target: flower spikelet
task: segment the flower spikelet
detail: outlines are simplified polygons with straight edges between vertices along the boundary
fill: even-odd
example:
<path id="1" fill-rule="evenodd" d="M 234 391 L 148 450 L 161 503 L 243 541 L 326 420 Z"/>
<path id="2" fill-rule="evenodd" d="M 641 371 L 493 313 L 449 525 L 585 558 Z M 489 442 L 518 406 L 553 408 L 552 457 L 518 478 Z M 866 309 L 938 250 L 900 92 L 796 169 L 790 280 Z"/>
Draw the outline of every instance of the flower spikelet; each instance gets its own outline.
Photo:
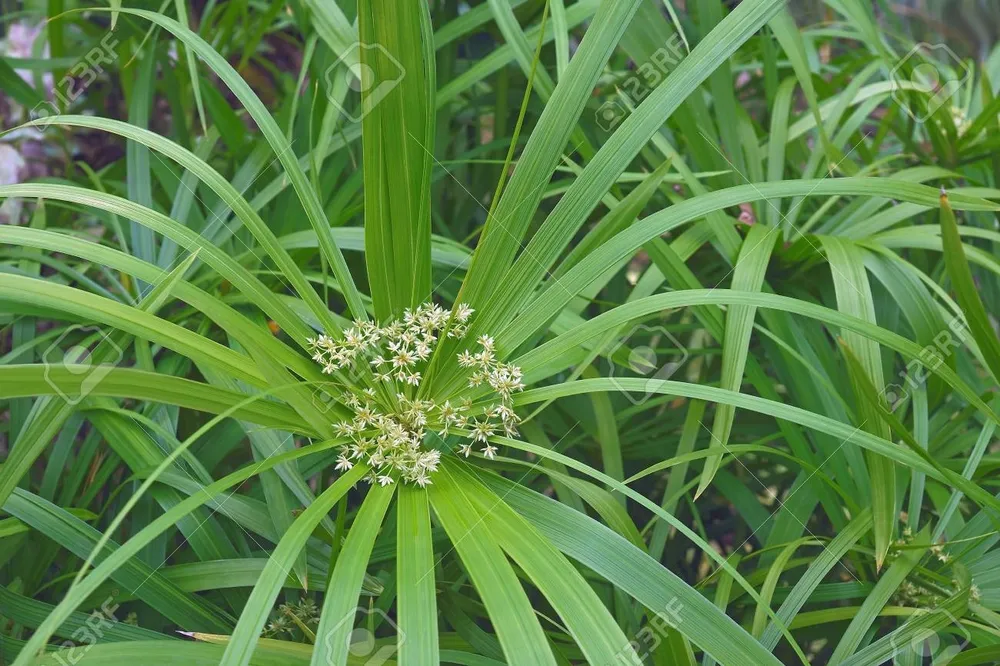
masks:
<path id="1" fill-rule="evenodd" d="M 514 411 L 512 394 L 524 388 L 520 368 L 498 361 L 493 339 L 489 335 L 480 336 L 476 353 L 465 351 L 458 355 L 458 367 L 470 370 L 469 384 L 481 398 L 474 408 L 468 396 L 437 402 L 420 398 L 427 364 L 442 336 L 459 340 L 466 335 L 474 309 L 463 303 L 450 312 L 433 303 L 406 310 L 401 318 L 381 325 L 370 322 L 356 322 L 338 338 L 325 335 L 309 340 L 313 360 L 319 364 L 325 374 L 349 377 L 340 399 L 353 413 L 353 418 L 333 424 L 336 432 L 350 441 L 341 447 L 334 469 L 345 471 L 362 461 L 371 469 L 367 481 L 385 486 L 398 480 L 427 486 L 439 464 L 441 451 L 423 446 L 427 432 L 438 432 L 443 438 L 455 431 L 466 431 L 470 440 L 458 448 L 467 457 L 475 444 L 487 458 L 495 458 L 497 448 L 488 441 L 493 434 L 516 435 L 519 420 Z M 480 396 L 486 386 L 488 395 Z"/>

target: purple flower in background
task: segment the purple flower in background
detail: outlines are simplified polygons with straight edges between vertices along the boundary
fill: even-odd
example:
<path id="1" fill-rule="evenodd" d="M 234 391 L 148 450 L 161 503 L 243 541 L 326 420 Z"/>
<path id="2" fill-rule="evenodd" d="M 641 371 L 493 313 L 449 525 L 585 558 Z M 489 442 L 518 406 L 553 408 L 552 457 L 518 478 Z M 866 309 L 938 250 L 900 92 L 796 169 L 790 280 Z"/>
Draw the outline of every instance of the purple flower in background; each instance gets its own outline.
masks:
<path id="1" fill-rule="evenodd" d="M 31 58 L 38 57 L 49 58 L 49 45 L 44 44 L 39 52 L 35 52 L 35 42 L 39 37 L 44 27 L 43 23 L 33 26 L 23 22 L 17 22 L 9 26 L 7 37 L 2 49 L 4 55 L 13 58 Z M 47 94 L 51 94 L 54 86 L 52 73 L 45 73 L 42 77 L 43 84 Z M 34 77 L 31 71 L 23 69 L 16 69 L 18 75 L 30 85 L 34 85 Z"/>
<path id="2" fill-rule="evenodd" d="M 0 143 L 0 185 L 8 185 L 15 184 L 21 181 L 25 174 L 27 165 L 23 157 L 17 149 L 7 144 Z M 18 199 L 5 199 L 0 205 L 0 224 L 18 224 L 22 207 L 22 202 Z"/>

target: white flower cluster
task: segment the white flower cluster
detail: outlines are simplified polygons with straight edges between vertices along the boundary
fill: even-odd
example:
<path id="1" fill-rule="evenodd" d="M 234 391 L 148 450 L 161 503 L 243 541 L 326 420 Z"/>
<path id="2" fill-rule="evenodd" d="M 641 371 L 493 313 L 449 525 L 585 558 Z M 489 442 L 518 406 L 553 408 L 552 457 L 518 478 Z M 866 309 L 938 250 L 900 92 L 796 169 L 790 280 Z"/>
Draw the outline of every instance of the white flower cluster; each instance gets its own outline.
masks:
<path id="1" fill-rule="evenodd" d="M 368 480 L 384 486 L 393 483 L 393 472 L 406 481 L 415 483 L 423 487 L 430 483 L 429 474 L 436 471 L 440 458 L 440 452 L 434 449 L 426 450 L 422 446 L 428 420 L 428 413 L 433 405 L 429 401 L 409 400 L 402 394 L 397 394 L 398 407 L 396 412 L 388 414 L 382 412 L 375 401 L 375 390 L 368 388 L 361 399 L 351 393 L 345 396 L 345 402 L 355 413 L 353 421 L 337 423 L 335 427 L 339 434 L 350 437 L 353 442 L 342 447 L 336 466 L 336 470 L 348 470 L 358 461 L 365 461 L 373 471 Z"/>
<path id="2" fill-rule="evenodd" d="M 476 388 L 486 383 L 500 396 L 500 403 L 491 406 L 484 413 L 484 419 L 474 419 L 471 423 L 473 434 L 473 441 L 484 443 L 483 454 L 492 459 L 497 449 L 488 443 L 488 438 L 501 428 L 507 437 L 514 437 L 517 433 L 516 426 L 519 420 L 512 408 L 512 394 L 524 389 L 521 369 L 513 365 L 499 362 L 496 358 L 494 339 L 484 334 L 478 340 L 481 350 L 474 354 L 467 350 L 458 355 L 458 362 L 461 367 L 475 369 L 469 380 L 469 388 Z M 461 450 L 466 457 L 471 453 L 471 444 L 465 444 Z"/>
<path id="3" fill-rule="evenodd" d="M 354 366 L 357 361 L 363 360 L 372 366 L 375 379 L 391 384 L 395 381 L 415 386 L 420 384 L 421 373 L 415 370 L 417 364 L 428 359 L 437 341 L 438 334 L 448 323 L 452 313 L 435 304 L 424 304 L 413 310 L 407 309 L 402 321 L 393 321 L 382 327 L 370 322 L 355 322 L 355 326 L 345 331 L 341 340 L 322 335 L 309 341 L 313 349 L 313 359 L 322 365 L 324 374 L 332 374 L 341 369 Z M 460 338 L 465 335 L 473 309 L 463 303 L 454 314 L 455 321 L 448 333 L 448 337 Z"/>
<path id="4" fill-rule="evenodd" d="M 430 474 L 436 470 L 440 460 L 440 451 L 422 447 L 428 430 L 447 436 L 452 428 L 460 430 L 470 429 L 470 442 L 461 446 L 460 451 L 467 457 L 476 443 L 482 444 L 481 452 L 488 458 L 494 458 L 498 449 L 489 442 L 489 437 L 499 432 L 514 436 L 519 420 L 513 410 L 512 394 L 524 388 L 520 368 L 497 360 L 493 338 L 484 335 L 479 338 L 480 351 L 474 354 L 466 351 L 459 355 L 459 366 L 474 369 L 468 384 L 473 388 L 488 385 L 499 398 L 499 402 L 485 405 L 480 416 L 467 397 L 454 405 L 449 399 L 439 405 L 433 401 L 407 397 L 410 387 L 419 387 L 423 376 L 421 369 L 434 350 L 443 330 L 451 338 L 462 338 L 467 332 L 473 309 L 462 303 L 453 313 L 430 303 L 404 313 L 404 317 L 381 326 L 368 322 L 357 322 L 338 339 L 323 335 L 309 341 L 315 360 L 327 375 L 351 368 L 359 375 L 341 396 L 342 400 L 354 413 L 353 420 L 334 424 L 338 433 L 352 440 L 341 448 L 336 470 L 347 470 L 361 460 L 372 469 L 368 482 L 390 485 L 397 478 L 423 486 L 431 483 Z"/>
<path id="5" fill-rule="evenodd" d="M 972 127 L 973 121 L 967 115 L 964 110 L 958 107 L 952 106 L 951 111 L 952 119 L 956 127 L 959 137 Z M 971 139 L 976 137 L 967 137 Z"/>

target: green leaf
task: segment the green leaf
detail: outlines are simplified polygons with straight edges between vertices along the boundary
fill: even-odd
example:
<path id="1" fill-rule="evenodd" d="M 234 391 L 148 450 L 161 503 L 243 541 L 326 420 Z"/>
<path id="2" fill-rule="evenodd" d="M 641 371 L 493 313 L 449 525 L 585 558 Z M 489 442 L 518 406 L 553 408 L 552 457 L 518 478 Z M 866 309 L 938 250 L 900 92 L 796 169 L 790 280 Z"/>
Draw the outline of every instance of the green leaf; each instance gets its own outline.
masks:
<path id="1" fill-rule="evenodd" d="M 851 520 L 846 529 L 842 530 L 826 545 L 821 554 L 814 558 L 806 571 L 795 584 L 777 612 L 777 617 L 788 625 L 808 601 L 818 586 L 830 573 L 845 554 L 871 529 L 872 519 L 871 511 L 866 509 Z M 778 626 L 771 622 L 760 637 L 760 641 L 767 649 L 775 649 L 781 637 Z"/>
<path id="2" fill-rule="evenodd" d="M 428 497 L 425 491 L 403 484 L 398 490 L 399 500 L 397 504 L 397 572 L 399 633 L 403 638 L 399 643 L 399 662 L 401 666 L 436 666 L 440 660 L 438 617 L 435 584 L 435 560 L 432 538 Z"/>
<path id="3" fill-rule="evenodd" d="M 202 58 L 208 66 L 227 86 L 245 107 L 274 151 L 301 202 L 309 221 L 317 235 L 324 258 L 333 269 L 353 317 L 364 320 L 367 316 L 362 300 L 341 252 L 333 242 L 329 224 L 316 193 L 309 183 L 285 136 L 264 105 L 229 63 L 206 42 L 186 27 L 163 15 L 143 10 L 123 8 L 120 12 L 144 18 L 165 29 L 187 45 L 190 51 Z"/>
<path id="4" fill-rule="evenodd" d="M 256 277 L 219 247 L 206 242 L 199 234 L 158 212 L 139 205 L 125 198 L 76 187 L 46 183 L 4 186 L 0 186 L 0 199 L 29 196 L 76 203 L 115 213 L 142 224 L 150 229 L 166 236 L 190 252 L 198 250 L 202 259 L 214 268 L 235 287 L 244 293 L 267 314 L 284 328 L 295 331 L 305 331 L 299 316 L 293 313 L 291 309 Z"/>
<path id="5" fill-rule="evenodd" d="M 602 2 L 581 44 L 545 107 L 524 149 L 503 195 L 486 224 L 461 292 L 460 299 L 477 308 L 501 281 L 515 255 L 542 196 L 544 183 L 548 182 L 590 96 L 602 68 L 607 61 L 618 39 L 639 4 L 638 0 L 625 0 L 621 2 Z"/>
<path id="6" fill-rule="evenodd" d="M 742 3 L 728 16 L 650 93 L 636 110 L 618 126 L 561 200 L 503 278 L 490 275 L 490 283 L 495 290 L 490 297 L 490 306 L 478 321 L 481 327 L 493 326 L 509 317 L 551 266 L 618 176 L 666 120 L 712 71 L 750 37 L 780 5 L 780 0 L 757 0 Z M 510 223 L 504 225 L 508 234 L 501 249 L 485 250 L 482 243 L 478 248 L 467 281 L 476 285 L 481 277 L 476 271 L 477 257 L 482 253 L 491 252 L 490 261 L 506 269 L 526 232 L 534 206 L 524 206 Z M 567 277 L 556 281 L 549 287 L 565 290 L 564 283 L 578 284 Z M 582 58 L 585 39 L 570 65 L 570 72 Z M 591 31 L 602 26 L 605 18 L 599 15 L 594 18 Z M 537 184 L 550 173 L 531 174 Z M 498 209 L 497 216 L 504 221 L 508 215 Z M 602 4 L 613 4 L 624 10 L 628 2 Z M 530 141 L 522 161 L 532 147 Z M 522 204 L 521 197 L 515 197 L 515 203 Z M 605 268 L 616 261 L 602 263 Z M 564 84 L 561 80 L 555 95 Z M 540 133 L 537 127 L 532 139 Z"/>
<path id="7" fill-rule="evenodd" d="M 878 580 L 875 587 L 868 595 L 842 636 L 830 658 L 831 666 L 838 664 L 855 652 L 862 643 L 874 623 L 878 621 L 878 614 L 910 573 L 918 564 L 929 546 L 926 530 L 914 540 L 915 547 L 902 550 L 899 557 L 894 560 Z"/>
<path id="8" fill-rule="evenodd" d="M 957 575 L 958 587 L 957 591 L 930 609 L 918 609 L 902 626 L 841 662 L 842 666 L 861 666 L 876 663 L 882 663 L 899 653 L 900 646 L 909 646 L 913 640 L 921 642 L 938 630 L 954 624 L 964 613 L 969 601 L 969 593 L 970 585 L 968 572 L 962 564 L 956 563 L 953 567 Z"/>
<path id="9" fill-rule="evenodd" d="M 861 251 L 849 241 L 831 237 L 822 237 L 821 241 L 829 262 L 836 292 L 838 310 L 872 323 L 876 322 L 875 307 Z M 891 461 L 869 452 L 866 456 L 867 470 L 870 479 L 876 561 L 877 568 L 881 568 L 893 539 L 897 517 L 896 500 L 896 470 Z M 861 361 L 858 369 L 863 371 L 866 380 L 876 387 L 885 386 L 879 346 L 875 341 L 852 331 L 843 331 L 844 345 Z M 858 427 L 885 439 L 891 439 L 891 433 L 878 408 L 862 397 L 862 391 L 856 388 Z M 849 365 L 850 375 L 856 386 L 859 379 L 853 371 L 854 366 Z"/>
<path id="10" fill-rule="evenodd" d="M 953 472 L 949 474 L 914 452 L 852 426 L 806 410 L 757 397 L 723 390 L 718 388 L 665 380 L 623 378 L 605 379 L 581 380 L 526 391 L 515 398 L 515 404 L 519 405 L 596 391 L 641 390 L 653 393 L 678 396 L 721 403 L 730 403 L 737 407 L 787 420 L 856 444 L 908 467 L 920 469 L 930 476 L 956 486 L 982 506 L 1000 510 L 1000 501 L 977 485 L 969 482 Z M 572 467 L 580 465 L 574 461 L 567 462 L 562 455 L 542 450 L 538 455 L 548 455 Z M 512 445 L 505 439 L 504 444 L 536 452 L 537 447 L 521 442 Z M 602 478 L 603 482 L 617 489 L 615 481 Z M 596 472 L 587 467 L 587 473 L 593 476 Z M 645 506 L 649 500 L 638 500 Z"/>
<path id="11" fill-rule="evenodd" d="M 190 380 L 129 368 L 115 368 L 110 369 L 91 390 L 90 395 L 148 400 L 210 413 L 220 413 L 240 403 L 246 396 Z M 55 367 L 39 364 L 27 365 L 0 366 L 0 398 L 48 395 L 58 395 L 56 388 L 66 395 L 79 395 L 89 366 L 68 364 Z M 243 406 L 233 413 L 235 417 L 268 427 L 287 430 L 313 436 L 318 434 L 303 423 L 300 416 L 285 405 L 267 401 Z"/>
<path id="12" fill-rule="evenodd" d="M 555 666 L 557 663 L 527 596 L 511 566 L 496 540 L 473 509 L 460 484 L 447 479 L 444 468 L 438 470 L 442 479 L 429 487 L 428 494 L 434 511 L 461 559 L 485 607 L 508 662 L 517 662 Z"/>
<path id="13" fill-rule="evenodd" d="M 701 594 L 664 566 L 611 530 L 581 513 L 509 480 L 493 475 L 479 474 L 480 478 L 563 552 L 593 570 L 660 616 L 659 622 L 673 623 L 678 631 L 725 666 L 737 666 L 741 664 L 779 664 L 779 660 Z"/>
<path id="14" fill-rule="evenodd" d="M 360 71 L 381 85 L 362 86 L 361 105 L 355 113 L 361 115 L 364 155 L 366 258 L 376 316 L 382 321 L 401 316 L 405 308 L 414 307 L 426 301 L 431 294 L 430 243 L 431 231 L 430 188 L 435 140 L 434 92 L 435 86 L 435 58 L 428 5 L 420 3 L 398 3 L 387 0 L 362 0 L 359 4 Z"/>
<path id="15" fill-rule="evenodd" d="M 394 485 L 387 487 L 373 485 L 359 510 L 355 521 L 337 558 L 336 564 L 328 582 L 320 619 L 316 632 L 317 640 L 313 650 L 311 666 L 321 666 L 329 664 L 346 664 L 357 611 L 357 602 L 373 545 L 395 490 Z M 405 636 L 397 636 L 397 642 L 405 641 Z M 224 661 L 223 664 L 238 663 Z"/>
<path id="16" fill-rule="evenodd" d="M 307 540 L 321 520 L 350 488 L 361 478 L 366 471 L 363 466 L 357 466 L 338 478 L 336 482 L 317 497 L 315 502 L 305 509 L 282 537 L 270 558 L 242 612 L 219 665 L 249 664 L 256 644 L 277 596 L 295 561 Z"/>
<path id="17" fill-rule="evenodd" d="M 756 309 L 751 306 L 735 304 L 727 310 L 720 387 L 737 392 L 742 384 Z M 733 291 L 748 291 L 755 292 L 761 289 L 774 245 L 777 239 L 776 228 L 754 224 L 747 235 L 735 266 L 732 287 Z M 728 444 L 736 411 L 729 406 L 720 405 L 713 420 L 711 447 L 725 449 Z M 721 454 L 706 460 L 695 497 L 703 493 L 710 483 L 721 461 Z"/>
<path id="18" fill-rule="evenodd" d="M 148 147 L 175 161 L 211 188 L 234 212 L 242 224 L 248 228 L 263 248 L 269 258 L 275 262 L 282 272 L 282 278 L 288 280 L 316 317 L 328 327 L 334 328 L 327 306 L 308 283 L 302 271 L 289 255 L 283 243 L 279 240 L 257 212 L 228 180 L 195 154 L 155 133 L 115 120 L 84 116 L 53 116 L 44 122 L 55 124 L 95 129 L 115 134 Z M 297 319 L 291 319 L 286 316 L 279 320 L 302 345 L 312 332 Z M 200 245 L 206 244 L 202 236 Z M 177 234 L 167 234 L 174 239 Z M 38 123 L 29 123 L 25 126 L 32 126 Z"/>
<path id="19" fill-rule="evenodd" d="M 735 569 L 705 541 L 678 519 L 627 486 L 588 466 L 564 455 L 529 444 L 504 437 L 494 436 L 491 441 L 540 456 L 554 459 L 603 483 L 638 503 L 668 523 L 701 549 L 709 557 L 732 576 L 737 583 L 757 602 L 761 602 L 760 597 L 739 572 Z M 805 658 L 797 644 L 791 646 L 805 663 Z M 626 386 L 629 380 L 616 379 L 616 381 Z M 776 619 L 773 612 L 765 610 L 772 619 Z M 648 380 L 639 380 L 648 384 Z M 787 628 L 782 633 L 787 635 Z"/>
<path id="20" fill-rule="evenodd" d="M 526 340 L 556 312 L 560 311 L 581 290 L 604 273 L 607 267 L 624 260 L 650 240 L 715 211 L 748 202 L 799 195 L 804 196 L 852 195 L 879 196 L 935 206 L 939 195 L 933 188 L 889 179 L 852 177 L 833 179 L 783 181 L 732 187 L 691 198 L 642 219 L 620 233 L 588 255 L 556 282 L 549 285 L 521 314 L 495 334 L 498 349 L 502 351 L 513 349 Z M 969 210 L 998 210 L 999 206 L 983 199 L 954 195 L 953 200 Z"/>
<path id="21" fill-rule="evenodd" d="M 971 272 L 960 238 L 955 216 L 947 193 L 941 192 L 941 214 L 940 218 L 941 232 L 946 268 L 958 301 L 971 332 L 995 381 L 1000 381 L 1000 341 L 990 322 Z"/>
<path id="22" fill-rule="evenodd" d="M 503 498 L 486 489 L 475 477 L 471 467 L 447 461 L 442 470 L 441 483 L 462 494 L 478 506 L 476 513 L 495 536 L 501 546 L 517 563 L 553 606 L 589 663 L 613 663 L 617 660 L 634 658 L 633 648 L 597 595 L 566 558 L 543 536 L 504 502 Z"/>
<path id="23" fill-rule="evenodd" d="M 209 627 L 216 631 L 229 631 L 233 619 L 209 601 L 183 592 L 157 574 L 155 569 L 136 558 L 119 563 L 110 573 L 115 582 L 131 591 L 143 588 L 143 597 L 149 605 L 180 626 L 189 629 Z M 85 558 L 102 537 L 99 532 L 51 503 L 17 487 L 3 506 L 4 511 L 18 518 L 63 546 L 78 557 Z M 73 609 L 67 605 L 68 594 L 56 611 L 52 612 L 38 628 L 29 645 L 41 647 L 49 636 L 68 618 Z M 110 542 L 101 549 L 108 561 L 114 554 L 122 549 Z M 15 663 L 21 666 L 33 653 L 26 648 Z"/>
<path id="24" fill-rule="evenodd" d="M 0 58 L 0 86 L 7 95 L 26 108 L 45 113 L 46 115 L 52 112 L 53 106 L 45 100 L 43 96 L 22 79 L 20 75 L 13 69 L 6 58 Z"/>

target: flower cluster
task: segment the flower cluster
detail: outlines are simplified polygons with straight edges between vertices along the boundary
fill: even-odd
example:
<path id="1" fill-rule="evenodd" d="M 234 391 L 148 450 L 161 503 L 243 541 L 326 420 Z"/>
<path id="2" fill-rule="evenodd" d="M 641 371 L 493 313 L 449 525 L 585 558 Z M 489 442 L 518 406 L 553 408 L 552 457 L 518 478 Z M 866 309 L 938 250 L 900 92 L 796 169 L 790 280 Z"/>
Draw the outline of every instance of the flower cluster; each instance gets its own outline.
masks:
<path id="1" fill-rule="evenodd" d="M 336 466 L 336 470 L 348 470 L 359 460 L 365 461 L 373 471 L 370 480 L 384 486 L 393 483 L 393 470 L 401 479 L 424 486 L 430 483 L 429 474 L 436 471 L 440 458 L 440 452 L 435 449 L 425 450 L 422 445 L 433 402 L 407 399 L 404 394 L 396 394 L 397 408 L 395 412 L 387 414 L 380 410 L 375 400 L 375 390 L 367 389 L 362 399 L 348 393 L 344 401 L 355 412 L 354 420 L 334 424 L 338 433 L 351 438 L 352 443 L 342 447 Z"/>
<path id="2" fill-rule="evenodd" d="M 512 408 L 512 394 L 524 389 L 521 369 L 513 365 L 500 362 L 496 359 L 494 339 L 484 334 L 477 340 L 481 348 L 476 354 L 467 350 L 458 355 L 459 365 L 464 368 L 472 368 L 473 372 L 469 380 L 469 388 L 476 388 L 484 384 L 490 386 L 500 398 L 500 403 L 493 405 L 486 409 L 482 419 L 474 419 L 471 424 L 473 433 L 473 441 L 484 443 L 483 453 L 491 459 L 495 454 L 495 448 L 489 444 L 488 438 L 501 428 L 507 437 L 517 436 L 516 426 L 519 420 Z M 471 453 L 471 444 L 465 444 L 462 448 L 462 452 L 466 457 Z"/>
<path id="3" fill-rule="evenodd" d="M 286 604 L 281 604 L 268 623 L 262 631 L 262 637 L 267 638 L 287 640 L 301 638 L 303 626 L 313 633 L 318 626 L 320 613 L 318 608 L 313 601 L 307 598 L 303 599 Z"/>
<path id="4" fill-rule="evenodd" d="M 952 118 L 959 136 L 963 135 L 973 124 L 973 122 L 962 108 L 952 106 L 950 110 Z M 968 138 L 976 138 L 974 137 L 965 137 Z"/>
<path id="5" fill-rule="evenodd" d="M 933 593 L 929 589 L 909 580 L 904 580 L 899 586 L 892 596 L 894 605 L 913 607 L 926 606 L 929 599 L 933 597 Z"/>
<path id="6" fill-rule="evenodd" d="M 419 386 L 422 376 L 415 367 L 428 359 L 437 342 L 439 332 L 448 325 L 452 313 L 432 304 L 424 304 L 413 310 L 407 309 L 402 320 L 379 326 L 371 322 L 355 322 L 354 327 L 346 330 L 340 340 L 324 335 L 309 341 L 313 349 L 313 360 L 322 365 L 324 374 L 333 374 L 342 369 L 357 368 L 356 364 L 362 360 L 371 366 L 376 380 L 390 384 L 397 382 L 414 386 Z M 463 303 L 454 314 L 455 322 L 448 331 L 448 337 L 460 338 L 465 335 L 473 310 Z"/>
<path id="7" fill-rule="evenodd" d="M 423 447 L 427 432 L 438 432 L 443 438 L 455 430 L 470 438 L 459 450 L 467 457 L 475 444 L 481 444 L 481 452 L 492 460 L 498 449 L 489 442 L 489 437 L 501 432 L 509 436 L 516 435 L 519 420 L 513 409 L 512 394 L 524 388 L 521 369 L 498 360 L 493 339 L 485 335 L 478 338 L 479 352 L 464 351 L 458 358 L 460 367 L 472 370 L 469 388 L 489 387 L 492 391 L 474 405 L 469 398 L 440 403 L 419 397 L 426 364 L 442 336 L 459 339 L 466 335 L 473 309 L 463 303 L 451 312 L 429 303 L 405 312 L 402 318 L 382 325 L 358 321 L 338 339 L 324 335 L 309 341 L 314 358 L 326 374 L 348 373 L 348 384 L 340 399 L 353 413 L 353 419 L 334 424 L 337 433 L 351 440 L 341 448 L 335 469 L 347 470 L 362 461 L 372 468 L 367 480 L 385 486 L 399 479 L 425 487 L 440 461 L 440 451 Z"/>
<path id="8" fill-rule="evenodd" d="M 945 551 L 944 546 L 940 544 L 935 545 L 931 546 L 930 550 L 939 561 L 946 564 L 951 560 L 951 555 Z"/>

